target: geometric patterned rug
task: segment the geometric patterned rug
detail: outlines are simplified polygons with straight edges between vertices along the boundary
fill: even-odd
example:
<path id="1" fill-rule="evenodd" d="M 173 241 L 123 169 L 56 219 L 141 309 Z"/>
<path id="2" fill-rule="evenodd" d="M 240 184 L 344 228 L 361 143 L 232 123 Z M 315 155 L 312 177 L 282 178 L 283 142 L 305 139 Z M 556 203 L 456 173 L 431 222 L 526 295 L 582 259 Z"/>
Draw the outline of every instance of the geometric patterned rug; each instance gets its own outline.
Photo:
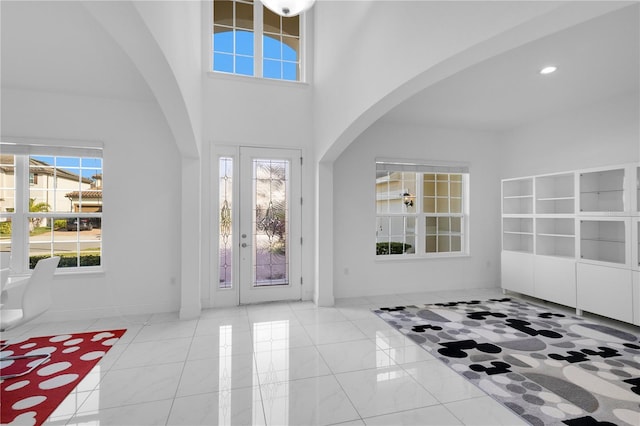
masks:
<path id="1" fill-rule="evenodd" d="M 640 425 L 640 335 L 616 329 L 515 299 L 505 298 L 485 301 L 476 300 L 436 304 L 387 307 L 374 310 L 375 314 L 496 400 L 533 425 Z"/>
<path id="2" fill-rule="evenodd" d="M 0 383 L 0 424 L 5 425 L 41 425 L 80 382 L 103 357 L 126 331 L 125 329 L 112 330 L 29 338 L 22 340 L 10 340 L 7 347 L 0 352 L 2 357 L 25 355 L 50 354 L 51 358 L 28 374 L 13 378 L 4 379 Z M 18 361 L 6 360 L 0 362 L 0 367 L 3 375 L 15 374 L 28 370 L 32 361 Z"/>

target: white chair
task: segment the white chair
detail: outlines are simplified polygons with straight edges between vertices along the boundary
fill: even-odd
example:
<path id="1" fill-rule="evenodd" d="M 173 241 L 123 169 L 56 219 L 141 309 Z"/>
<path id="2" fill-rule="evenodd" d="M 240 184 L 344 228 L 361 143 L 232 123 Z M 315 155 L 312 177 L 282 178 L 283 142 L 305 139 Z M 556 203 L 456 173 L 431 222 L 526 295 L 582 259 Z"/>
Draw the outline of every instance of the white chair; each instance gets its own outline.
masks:
<path id="1" fill-rule="evenodd" d="M 10 266 L 11 252 L 7 251 L 2 251 L 0 254 L 0 288 L 4 289 L 5 284 L 6 284 L 10 274 Z"/>
<path id="2" fill-rule="evenodd" d="M 37 264 L 29 278 L 19 283 L 25 286 L 22 296 L 21 308 L 17 309 L 2 309 L 0 312 L 0 331 L 5 331 L 26 323 L 34 319 L 42 314 L 50 307 L 52 299 L 51 286 L 54 274 L 61 257 L 55 256 L 50 258 L 40 260 Z M 50 358 L 50 354 L 41 354 L 37 355 L 28 355 L 0 358 L 2 362 L 13 360 L 29 358 L 40 358 L 40 362 L 30 364 L 31 368 L 25 371 L 15 374 L 0 376 L 0 379 L 4 379 L 16 377 L 27 374 L 32 371 Z"/>
<path id="3" fill-rule="evenodd" d="M 11 252 L 9 251 L 3 251 L 1 252 L 0 253 L 0 268 L 9 268 L 10 266 Z"/>

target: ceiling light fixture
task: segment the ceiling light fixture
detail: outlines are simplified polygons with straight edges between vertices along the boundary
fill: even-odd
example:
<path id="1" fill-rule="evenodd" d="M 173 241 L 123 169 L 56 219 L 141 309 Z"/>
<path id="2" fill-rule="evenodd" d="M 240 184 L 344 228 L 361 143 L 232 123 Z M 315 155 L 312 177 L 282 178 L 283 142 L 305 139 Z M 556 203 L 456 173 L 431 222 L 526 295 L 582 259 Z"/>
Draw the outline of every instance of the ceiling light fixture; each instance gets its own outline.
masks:
<path id="1" fill-rule="evenodd" d="M 545 75 L 550 74 L 556 71 L 558 67 L 554 66 L 549 66 L 542 68 L 539 72 L 540 74 Z"/>
<path id="2" fill-rule="evenodd" d="M 311 8 L 315 2 L 315 0 L 261 0 L 262 4 L 275 13 L 281 16 L 286 17 L 292 17 L 298 15 L 303 12 Z"/>

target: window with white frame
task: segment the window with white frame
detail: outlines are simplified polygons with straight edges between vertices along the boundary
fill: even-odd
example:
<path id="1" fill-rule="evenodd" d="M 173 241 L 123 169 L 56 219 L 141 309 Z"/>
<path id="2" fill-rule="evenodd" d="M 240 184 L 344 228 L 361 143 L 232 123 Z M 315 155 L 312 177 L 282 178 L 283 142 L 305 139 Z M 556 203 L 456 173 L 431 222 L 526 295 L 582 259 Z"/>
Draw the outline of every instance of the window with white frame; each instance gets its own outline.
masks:
<path id="1" fill-rule="evenodd" d="M 395 161 L 376 161 L 376 256 L 395 258 L 459 256 L 468 254 L 468 222 L 469 218 L 468 201 L 469 175 L 468 166 L 456 163 L 446 164 L 423 164 Z"/>
<path id="2" fill-rule="evenodd" d="M 264 7 L 259 0 L 213 0 L 212 56 L 212 71 L 281 80 L 302 81 L 301 58 L 301 16 L 283 17 Z"/>
<path id="3" fill-rule="evenodd" d="M 38 260 L 55 255 L 61 257 L 58 268 L 95 269 L 102 265 L 103 160 L 101 148 L 66 147 L 22 144 L 2 142 L 0 160 L 0 252 L 11 252 L 11 266 L 17 274 L 34 268 Z"/>

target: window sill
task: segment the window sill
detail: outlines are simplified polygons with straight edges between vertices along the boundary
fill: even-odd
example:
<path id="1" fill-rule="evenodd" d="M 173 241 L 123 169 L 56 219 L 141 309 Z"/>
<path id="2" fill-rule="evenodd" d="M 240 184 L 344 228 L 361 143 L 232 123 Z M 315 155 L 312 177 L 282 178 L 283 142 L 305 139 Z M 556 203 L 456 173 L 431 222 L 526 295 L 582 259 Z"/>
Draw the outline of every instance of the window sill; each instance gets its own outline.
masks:
<path id="1" fill-rule="evenodd" d="M 103 267 L 91 267 L 89 268 L 83 268 L 79 269 L 73 268 L 74 269 L 68 268 L 70 269 L 64 268 L 55 271 L 54 277 L 63 277 L 86 276 L 104 276 L 106 271 Z"/>
<path id="2" fill-rule="evenodd" d="M 89 276 L 104 276 L 106 272 L 103 267 L 97 267 L 93 268 L 86 268 L 81 269 L 73 268 L 74 269 L 69 268 L 57 269 L 54 273 L 54 277 L 71 277 L 80 276 L 84 277 Z M 10 277 L 11 280 L 19 280 L 24 278 L 31 277 L 32 271 L 12 274 Z"/>
<path id="3" fill-rule="evenodd" d="M 451 260 L 465 258 L 469 258 L 472 256 L 468 253 L 464 253 L 460 254 L 443 254 L 424 256 L 411 256 L 395 255 L 375 256 L 374 261 L 376 263 L 399 262 L 427 261 L 432 260 Z"/>
<path id="4" fill-rule="evenodd" d="M 311 86 L 308 82 L 300 81 L 282 80 L 265 78 L 259 77 L 228 73 L 213 71 L 207 71 L 206 73 L 209 78 L 216 80 L 224 80 L 250 83 L 255 84 L 263 84 L 305 89 Z"/>

